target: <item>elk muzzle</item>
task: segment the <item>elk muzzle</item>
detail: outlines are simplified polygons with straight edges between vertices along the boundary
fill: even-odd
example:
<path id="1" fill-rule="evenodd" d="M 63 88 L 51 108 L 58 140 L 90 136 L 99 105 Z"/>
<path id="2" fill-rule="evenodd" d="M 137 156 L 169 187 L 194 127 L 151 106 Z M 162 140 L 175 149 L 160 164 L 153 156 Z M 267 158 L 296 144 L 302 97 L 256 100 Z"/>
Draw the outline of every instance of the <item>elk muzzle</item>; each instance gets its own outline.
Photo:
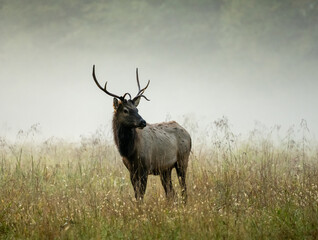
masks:
<path id="1" fill-rule="evenodd" d="M 141 119 L 140 124 L 139 122 L 138 128 L 143 129 L 145 126 L 146 128 L 146 124 L 147 125 L 145 120 L 143 119 Z"/>

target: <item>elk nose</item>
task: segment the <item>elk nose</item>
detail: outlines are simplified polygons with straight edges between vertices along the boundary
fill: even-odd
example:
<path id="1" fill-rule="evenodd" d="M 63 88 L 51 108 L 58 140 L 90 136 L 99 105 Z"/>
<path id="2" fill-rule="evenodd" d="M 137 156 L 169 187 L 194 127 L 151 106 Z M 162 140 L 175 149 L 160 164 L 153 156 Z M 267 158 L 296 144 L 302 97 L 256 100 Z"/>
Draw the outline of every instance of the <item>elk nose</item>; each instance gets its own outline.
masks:
<path id="1" fill-rule="evenodd" d="M 140 126 L 139 124 L 140 128 L 142 128 L 146 127 L 146 121 L 145 120 L 141 120 L 140 122 Z"/>

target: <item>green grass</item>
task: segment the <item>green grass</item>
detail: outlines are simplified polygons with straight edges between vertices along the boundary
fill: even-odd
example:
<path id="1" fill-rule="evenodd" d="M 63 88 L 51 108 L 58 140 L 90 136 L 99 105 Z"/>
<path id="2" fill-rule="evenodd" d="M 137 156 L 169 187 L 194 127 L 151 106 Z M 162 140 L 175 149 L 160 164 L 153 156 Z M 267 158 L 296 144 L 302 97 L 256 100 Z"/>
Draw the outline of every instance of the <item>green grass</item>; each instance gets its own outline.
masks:
<path id="1" fill-rule="evenodd" d="M 275 144 L 269 135 L 256 134 L 250 136 L 249 140 L 240 140 L 226 128 L 218 127 L 211 140 L 202 145 L 197 140 L 191 156 L 187 177 L 189 199 L 186 205 L 181 204 L 180 190 L 175 172 L 173 172 L 173 181 L 178 194 L 176 200 L 171 202 L 166 201 L 159 177 L 151 176 L 149 180 L 144 204 L 136 204 L 128 174 L 113 144 L 100 137 L 84 138 L 81 143 L 75 144 L 53 139 L 40 144 L 30 144 L 19 141 L 13 144 L 1 139 L 0 147 L 0 239 L 7 239 L 318 239 L 318 150 L 314 147 L 309 148 L 307 141 L 303 136 L 298 142 L 289 136 Z"/>

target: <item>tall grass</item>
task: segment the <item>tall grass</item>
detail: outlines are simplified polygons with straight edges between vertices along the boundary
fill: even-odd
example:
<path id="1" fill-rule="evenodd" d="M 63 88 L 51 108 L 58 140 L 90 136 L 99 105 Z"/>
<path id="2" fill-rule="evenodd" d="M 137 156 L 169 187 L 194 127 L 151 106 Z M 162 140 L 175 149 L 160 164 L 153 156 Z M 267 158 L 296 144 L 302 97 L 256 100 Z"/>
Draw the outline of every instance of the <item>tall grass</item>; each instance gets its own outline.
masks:
<path id="1" fill-rule="evenodd" d="M 182 204 L 180 195 L 173 202 L 166 201 L 159 178 L 152 176 L 149 180 L 143 205 L 136 203 L 128 174 L 112 142 L 107 140 L 100 132 L 87 137 L 83 137 L 80 143 L 71 143 L 52 138 L 40 144 L 30 143 L 30 136 L 36 128 L 21 135 L 14 144 L 4 139 L 0 139 L 0 239 L 7 239 L 318 239 L 318 147 L 309 142 L 307 126 L 303 121 L 297 136 L 295 129 L 290 129 L 284 137 L 278 137 L 279 126 L 265 131 L 258 127 L 245 139 L 232 133 L 226 117 L 213 123 L 207 134 L 196 138 L 190 161 L 187 179 L 189 196 L 187 205 Z M 180 194 L 180 188 L 174 171 L 173 180 L 175 189 Z"/>

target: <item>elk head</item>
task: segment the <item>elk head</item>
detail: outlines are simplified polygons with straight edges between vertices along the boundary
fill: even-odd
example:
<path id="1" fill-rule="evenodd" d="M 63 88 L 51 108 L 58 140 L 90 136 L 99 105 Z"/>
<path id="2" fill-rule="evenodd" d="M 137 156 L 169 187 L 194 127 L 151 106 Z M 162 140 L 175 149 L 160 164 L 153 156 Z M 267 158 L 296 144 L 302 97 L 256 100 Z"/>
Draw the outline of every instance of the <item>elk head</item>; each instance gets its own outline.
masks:
<path id="1" fill-rule="evenodd" d="M 140 86 L 138 74 L 138 67 L 136 70 L 136 76 L 138 88 L 138 92 L 136 96 L 131 100 L 131 95 L 127 92 L 123 96 L 119 96 L 109 92 L 106 88 L 108 83 L 106 82 L 104 87 L 101 86 L 97 80 L 95 73 L 95 65 L 93 65 L 93 73 L 92 71 L 93 78 L 97 86 L 104 92 L 108 95 L 113 97 L 114 116 L 118 124 L 129 128 L 142 128 L 146 127 L 146 122 L 138 113 L 137 107 L 142 97 L 149 101 L 147 97 L 143 95 L 144 91 L 148 88 L 150 81 L 149 79 L 146 87 L 140 90 Z M 130 99 L 124 99 L 127 95 Z"/>

